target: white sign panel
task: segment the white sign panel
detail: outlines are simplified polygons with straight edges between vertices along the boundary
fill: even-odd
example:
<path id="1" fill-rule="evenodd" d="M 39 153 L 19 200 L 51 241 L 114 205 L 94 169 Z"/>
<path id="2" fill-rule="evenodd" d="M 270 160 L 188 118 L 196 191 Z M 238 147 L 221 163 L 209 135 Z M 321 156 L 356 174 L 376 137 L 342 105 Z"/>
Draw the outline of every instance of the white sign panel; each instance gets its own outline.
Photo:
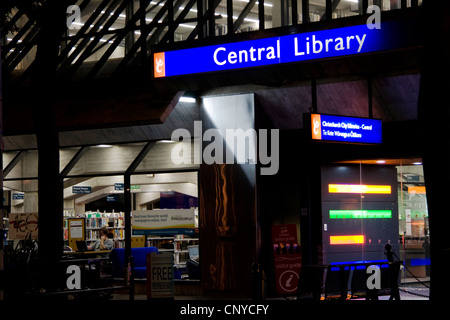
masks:
<path id="1" fill-rule="evenodd" d="M 132 211 L 132 227 L 133 235 L 168 235 L 183 234 L 190 235 L 195 234 L 195 218 L 194 209 L 160 209 L 158 210 Z"/>
<path id="2" fill-rule="evenodd" d="M 70 223 L 70 238 L 83 238 L 83 228 L 82 221 L 78 220 L 70 221 L 69 219 Z"/>
<path id="3" fill-rule="evenodd" d="M 173 298 L 174 294 L 173 273 L 173 254 L 169 253 L 148 253 L 147 256 L 147 298 Z"/>

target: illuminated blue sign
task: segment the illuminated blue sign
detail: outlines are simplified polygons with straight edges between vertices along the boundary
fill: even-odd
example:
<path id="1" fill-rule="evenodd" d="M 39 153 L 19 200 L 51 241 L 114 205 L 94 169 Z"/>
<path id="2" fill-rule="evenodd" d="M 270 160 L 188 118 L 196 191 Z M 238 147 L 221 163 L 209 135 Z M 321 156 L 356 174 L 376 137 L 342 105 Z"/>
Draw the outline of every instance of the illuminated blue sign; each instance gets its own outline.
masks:
<path id="1" fill-rule="evenodd" d="M 109 202 L 118 202 L 118 195 L 116 194 L 112 195 L 107 195 L 106 197 L 106 201 Z"/>
<path id="2" fill-rule="evenodd" d="M 366 24 L 341 28 L 317 31 L 290 35 L 216 45 L 154 53 L 154 77 L 157 78 L 198 73 L 220 71 L 295 62 L 365 53 L 399 48 L 410 43 L 411 38 L 405 33 L 405 26 L 393 21 L 380 24 L 382 29 L 370 29 Z"/>
<path id="3" fill-rule="evenodd" d="M 378 144 L 382 142 L 382 124 L 381 120 L 375 119 L 348 117 L 317 114 L 311 114 L 311 136 L 313 140 L 332 141 L 338 142 L 357 143 Z"/>
<path id="4" fill-rule="evenodd" d="M 92 192 L 92 188 L 89 186 L 72 186 L 72 193 L 77 194 L 88 194 Z"/>
<path id="5" fill-rule="evenodd" d="M 12 199 L 15 200 L 24 200 L 24 194 L 22 193 L 13 193 L 12 195 Z"/>
<path id="6" fill-rule="evenodd" d="M 123 191 L 124 189 L 124 184 L 122 183 L 115 183 L 114 186 L 114 190 L 117 191 Z"/>

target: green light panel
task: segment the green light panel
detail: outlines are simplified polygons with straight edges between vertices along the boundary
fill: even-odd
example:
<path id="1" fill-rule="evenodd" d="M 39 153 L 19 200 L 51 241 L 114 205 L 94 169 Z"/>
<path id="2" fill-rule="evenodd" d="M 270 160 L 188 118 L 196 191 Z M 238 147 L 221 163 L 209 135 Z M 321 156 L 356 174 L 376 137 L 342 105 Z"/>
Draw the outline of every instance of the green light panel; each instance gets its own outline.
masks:
<path id="1" fill-rule="evenodd" d="M 369 219 L 392 218 L 392 210 L 330 210 L 329 213 L 330 219 Z"/>

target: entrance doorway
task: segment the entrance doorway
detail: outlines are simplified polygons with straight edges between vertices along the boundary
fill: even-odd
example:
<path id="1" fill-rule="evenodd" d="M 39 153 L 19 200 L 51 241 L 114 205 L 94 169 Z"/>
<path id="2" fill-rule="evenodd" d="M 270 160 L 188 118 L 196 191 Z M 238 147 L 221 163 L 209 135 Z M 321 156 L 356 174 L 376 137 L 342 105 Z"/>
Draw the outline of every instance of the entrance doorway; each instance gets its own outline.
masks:
<path id="1" fill-rule="evenodd" d="M 331 265 L 388 261 L 386 246 L 389 245 L 394 255 L 394 260 L 402 261 L 400 272 L 400 290 L 417 297 L 427 298 L 430 278 L 430 238 L 425 183 L 421 158 L 410 158 L 408 159 L 376 159 L 341 161 L 322 166 L 321 173 L 321 195 L 323 263 Z"/>

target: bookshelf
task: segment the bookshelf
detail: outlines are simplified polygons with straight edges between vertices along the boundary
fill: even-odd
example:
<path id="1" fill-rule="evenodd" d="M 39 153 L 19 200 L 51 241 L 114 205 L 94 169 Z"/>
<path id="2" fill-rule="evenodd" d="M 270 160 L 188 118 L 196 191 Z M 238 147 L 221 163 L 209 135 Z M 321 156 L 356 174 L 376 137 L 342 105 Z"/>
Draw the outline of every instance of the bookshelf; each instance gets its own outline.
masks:
<path id="1" fill-rule="evenodd" d="M 69 237 L 69 219 L 74 218 L 81 218 L 81 216 L 77 216 L 73 210 L 71 210 L 65 209 L 63 212 L 63 236 L 65 245 L 68 245 Z"/>
<path id="2" fill-rule="evenodd" d="M 124 225 L 124 212 L 97 212 L 85 212 L 86 226 L 86 242 L 93 242 L 99 239 L 99 230 L 102 228 L 106 228 L 109 232 L 113 234 L 116 249 L 124 247 Z"/>
<path id="3" fill-rule="evenodd" d="M 159 252 L 173 252 L 174 256 L 174 265 L 177 267 L 184 267 L 188 258 L 189 260 L 188 246 L 193 245 L 198 245 L 198 238 L 192 238 L 188 236 L 182 235 L 176 235 L 172 236 L 163 237 L 153 236 L 147 236 L 147 246 L 157 247 Z"/>
<path id="4" fill-rule="evenodd" d="M 69 243 L 69 220 L 76 218 L 80 218 L 84 219 L 85 239 L 88 245 L 99 239 L 99 230 L 104 227 L 108 229 L 109 232 L 113 234 L 113 238 L 116 248 L 124 248 L 124 235 L 125 231 L 124 224 L 124 212 L 86 212 L 83 214 L 77 216 L 72 212 L 68 212 L 64 211 L 64 237 L 65 243 Z"/>
<path id="5" fill-rule="evenodd" d="M 123 248 L 125 245 L 125 235 L 124 212 L 101 212 L 97 211 L 93 212 L 88 211 L 81 215 L 77 216 L 72 212 L 64 212 L 64 239 L 67 245 L 69 241 L 69 221 L 75 218 L 80 218 L 84 219 L 85 239 L 88 245 L 99 239 L 99 230 L 104 227 L 108 229 L 108 231 L 114 235 L 115 248 Z M 174 255 L 174 265 L 178 267 L 184 267 L 189 257 L 188 246 L 193 245 L 198 245 L 198 238 L 192 237 L 185 235 L 175 235 L 171 236 L 147 236 L 145 240 L 135 236 L 132 238 L 132 247 L 142 246 L 157 247 L 159 252 L 172 252 Z"/>

